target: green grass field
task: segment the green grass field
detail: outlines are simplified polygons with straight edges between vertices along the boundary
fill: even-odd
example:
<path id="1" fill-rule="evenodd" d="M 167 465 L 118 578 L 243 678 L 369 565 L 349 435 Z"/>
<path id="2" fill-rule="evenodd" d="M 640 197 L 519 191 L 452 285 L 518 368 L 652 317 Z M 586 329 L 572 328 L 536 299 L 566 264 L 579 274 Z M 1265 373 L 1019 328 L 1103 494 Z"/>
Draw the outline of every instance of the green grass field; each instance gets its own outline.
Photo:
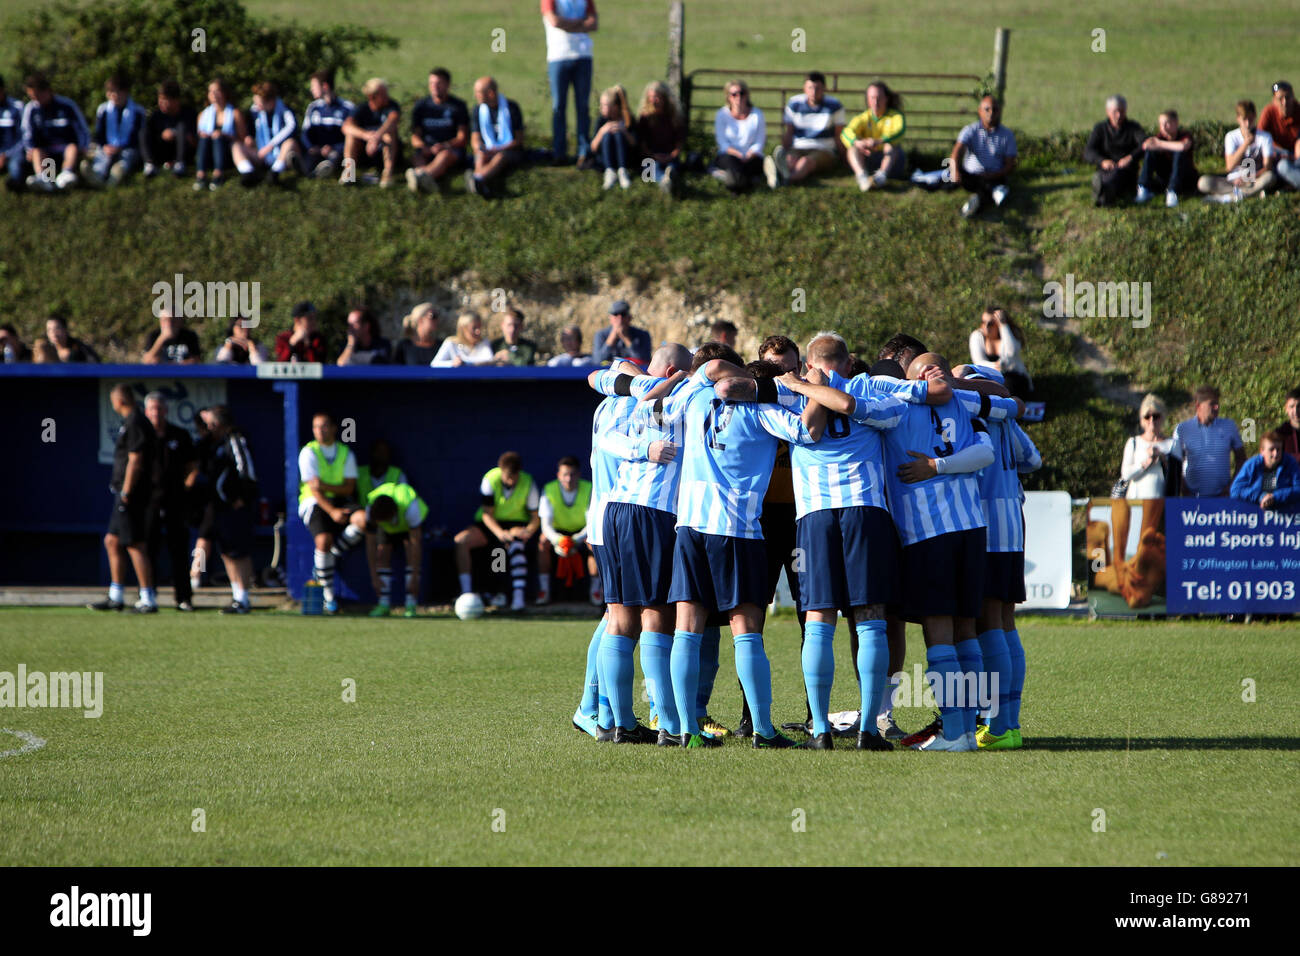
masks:
<path id="1" fill-rule="evenodd" d="M 1293 801 L 1300 743 L 1300 629 L 1294 623 L 1229 627 L 1220 623 L 1109 624 L 1036 618 L 1021 621 L 1029 669 L 1023 717 L 1025 751 L 960 755 L 755 752 L 735 740 L 718 752 L 600 745 L 570 729 L 592 621 L 321 620 L 269 613 L 232 621 L 211 613 L 143 620 L 66 610 L 0 611 L 0 671 L 102 670 L 106 689 L 102 718 L 64 710 L 0 710 L 0 727 L 43 736 L 45 748 L 0 760 L 0 864 L 621 864 L 924 864 L 1235 865 L 1293 864 L 1298 828 Z M 803 716 L 796 626 L 785 618 L 768 627 L 778 722 Z M 730 653 L 724 645 L 713 713 L 734 722 L 740 702 Z M 841 628 L 833 709 L 856 706 L 846 642 Z M 929 712 L 910 709 L 898 713 L 904 729 L 917 729 Z M 1257 681 L 1257 702 L 1242 702 L 1242 679 Z M 921 659 L 919 634 L 910 634 L 908 668 Z M 356 703 L 342 701 L 344 679 L 356 680 Z M 206 832 L 191 832 L 195 808 L 206 812 Z M 1096 809 L 1105 810 L 1106 832 L 1092 830 Z M 0 751 L 17 746 L 3 734 Z"/>

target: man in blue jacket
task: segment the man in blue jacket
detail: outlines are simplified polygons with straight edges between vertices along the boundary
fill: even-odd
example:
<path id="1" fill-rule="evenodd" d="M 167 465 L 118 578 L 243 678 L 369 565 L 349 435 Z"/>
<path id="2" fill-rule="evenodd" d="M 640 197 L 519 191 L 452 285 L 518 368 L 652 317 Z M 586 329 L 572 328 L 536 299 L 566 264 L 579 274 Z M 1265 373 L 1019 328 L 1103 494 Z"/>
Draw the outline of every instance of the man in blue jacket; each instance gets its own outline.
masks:
<path id="1" fill-rule="evenodd" d="M 1260 453 L 1242 466 L 1232 484 L 1230 493 L 1233 498 L 1259 504 L 1260 508 L 1287 511 L 1300 510 L 1300 466 L 1289 456 L 1283 453 L 1283 438 L 1275 431 L 1269 431 L 1260 440 Z"/>
<path id="2" fill-rule="evenodd" d="M 119 185 L 131 173 L 142 167 L 139 143 L 146 120 L 146 111 L 130 97 L 129 82 L 120 74 L 113 74 L 106 83 L 106 101 L 97 108 L 92 138 L 93 153 L 82 160 L 80 170 L 83 180 L 92 187 L 101 187 L 107 184 Z"/>
<path id="3" fill-rule="evenodd" d="M 28 159 L 35 172 L 27 181 L 27 186 L 48 192 L 64 190 L 78 183 L 77 165 L 79 159 L 90 146 L 90 133 L 81 110 L 73 100 L 53 93 L 48 77 L 38 72 L 25 77 L 24 88 L 29 100 L 25 105 L 21 123 L 24 147 L 28 152 Z M 47 159 L 51 161 L 48 171 L 44 163 Z"/>

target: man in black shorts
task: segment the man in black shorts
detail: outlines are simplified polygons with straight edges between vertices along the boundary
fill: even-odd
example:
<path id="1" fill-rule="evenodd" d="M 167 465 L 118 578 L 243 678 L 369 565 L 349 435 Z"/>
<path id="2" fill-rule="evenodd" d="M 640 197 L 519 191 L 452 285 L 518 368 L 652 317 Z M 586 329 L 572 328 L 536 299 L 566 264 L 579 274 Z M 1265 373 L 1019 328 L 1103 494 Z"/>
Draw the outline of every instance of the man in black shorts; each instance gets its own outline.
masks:
<path id="1" fill-rule="evenodd" d="M 246 437 L 236 425 L 228 406 L 218 405 L 203 411 L 213 440 L 213 451 L 208 467 L 211 506 L 206 513 L 199 536 L 220 549 L 231 587 L 233 602 L 220 613 L 227 614 L 247 614 L 251 610 L 248 593 L 253 581 L 251 552 L 254 538 L 254 511 L 258 496 L 257 479 Z"/>
<path id="2" fill-rule="evenodd" d="M 451 172 L 466 164 L 469 141 L 469 117 L 465 101 L 449 94 L 451 75 L 444 67 L 436 67 L 431 71 L 428 82 L 429 96 L 417 102 L 412 113 L 411 125 L 412 167 L 405 172 L 408 188 L 413 192 L 445 191 Z"/>
<path id="3" fill-rule="evenodd" d="M 349 546 L 363 539 L 364 534 L 349 526 L 349 517 L 356 508 L 355 495 L 358 471 L 356 457 L 347 446 L 337 441 L 337 425 L 332 415 L 320 411 L 312 419 L 313 438 L 300 452 L 298 463 L 300 479 L 299 515 L 312 535 L 315 544 L 314 559 L 315 578 L 322 586 L 325 613 L 338 614 L 334 585 L 336 560 L 340 553 L 335 547 L 337 536 L 346 537 Z"/>
<path id="4" fill-rule="evenodd" d="M 111 581 L 107 599 L 87 606 L 93 610 L 122 611 L 124 607 L 122 583 L 126 568 L 125 558 L 128 554 L 139 584 L 139 600 L 134 609 L 139 613 L 156 613 L 157 609 L 149 551 L 151 532 L 150 486 L 151 462 L 155 447 L 150 424 L 137 404 L 129 386 L 120 383 L 110 391 L 113 410 L 123 418 L 116 441 L 110 489 L 113 496 L 113 503 L 104 544 L 108 559 Z"/>
<path id="5" fill-rule="evenodd" d="M 362 86 L 365 100 L 342 125 L 345 136 L 345 160 L 352 161 L 352 168 L 344 168 L 340 178 L 340 182 L 356 184 L 357 167 L 382 168 L 379 186 L 388 188 L 401 161 L 401 145 L 398 129 L 400 106 L 390 98 L 386 81 L 373 77 Z"/>
<path id="6" fill-rule="evenodd" d="M 185 612 L 193 611 L 190 572 L 190 530 L 188 522 L 188 498 L 198 479 L 198 462 L 191 437 L 185 429 L 168 422 L 166 397 L 159 391 L 148 393 L 144 402 L 145 414 L 151 427 L 156 449 L 151 462 L 152 470 L 150 506 L 153 539 L 150 543 L 151 561 L 156 552 L 164 526 L 177 610 Z"/>

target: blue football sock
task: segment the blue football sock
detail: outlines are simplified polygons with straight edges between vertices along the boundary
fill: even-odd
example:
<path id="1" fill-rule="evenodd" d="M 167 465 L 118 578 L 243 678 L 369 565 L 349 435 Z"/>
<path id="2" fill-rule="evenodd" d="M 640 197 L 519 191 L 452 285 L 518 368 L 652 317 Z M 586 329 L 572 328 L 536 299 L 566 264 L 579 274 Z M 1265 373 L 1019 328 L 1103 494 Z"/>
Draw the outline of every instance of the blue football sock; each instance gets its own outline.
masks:
<path id="1" fill-rule="evenodd" d="M 980 702 L 981 673 L 984 669 L 984 663 L 978 640 L 974 638 L 956 642 L 955 647 L 962 676 L 962 709 L 964 730 L 968 733 L 974 733 L 976 729 Z M 982 685 L 987 687 L 987 677 Z"/>
<path id="2" fill-rule="evenodd" d="M 1020 710 L 1022 693 L 1026 674 L 1025 654 L 1017 629 L 1012 629 L 1004 632 L 1009 654 L 1011 675 L 1008 704 L 1008 726 L 1012 728 L 1020 728 Z"/>
<path id="3" fill-rule="evenodd" d="M 766 738 L 774 737 L 775 733 L 770 717 L 771 699 L 772 695 L 770 665 L 764 650 L 762 633 L 748 633 L 733 636 L 736 658 L 737 674 L 751 708 L 751 717 L 756 733 Z"/>
<path id="4" fill-rule="evenodd" d="M 979 635 L 979 641 L 985 664 L 985 668 L 989 675 L 989 692 L 991 696 L 996 689 L 996 702 L 989 712 L 989 728 L 991 733 L 1000 736 L 1010 728 L 1008 707 L 1011 685 L 1011 661 L 1005 635 L 1001 629 L 991 629 Z"/>
<path id="5" fill-rule="evenodd" d="M 629 638 L 612 634 L 607 630 L 602 637 L 600 649 L 600 659 L 605 680 L 604 689 L 609 701 L 615 723 L 626 729 L 633 729 L 636 724 L 633 708 L 634 684 L 634 667 L 633 656 L 635 641 Z"/>
<path id="6" fill-rule="evenodd" d="M 706 627 L 703 632 L 699 653 L 699 664 L 696 717 L 702 718 L 708 715 L 711 696 L 717 674 L 720 666 L 719 653 L 721 631 L 720 627 Z"/>
<path id="7" fill-rule="evenodd" d="M 679 735 L 681 731 L 675 704 L 670 658 L 674 642 L 673 637 L 663 633 L 643 631 L 640 638 L 642 668 L 650 695 L 654 701 L 660 727 L 673 736 Z"/>
<path id="8" fill-rule="evenodd" d="M 700 698 L 702 634 L 677 630 L 673 636 L 670 660 L 672 693 L 682 733 L 696 734 L 700 732 L 698 704 Z"/>
<path id="9" fill-rule="evenodd" d="M 927 649 L 927 667 L 926 678 L 931 684 L 932 690 L 942 718 L 944 739 L 951 741 L 963 736 L 965 731 L 965 721 L 962 709 L 951 704 L 949 690 L 956 687 L 956 679 L 960 672 L 960 666 L 955 648 L 950 645 L 937 645 Z"/>
<path id="10" fill-rule="evenodd" d="M 884 689 L 888 687 L 887 674 L 889 655 L 886 622 L 882 619 L 857 622 L 856 629 L 859 641 L 856 663 L 860 686 L 860 731 L 877 732 L 875 709 Z"/>
<path id="11" fill-rule="evenodd" d="M 834 671 L 834 658 L 833 643 L 835 624 L 826 622 L 807 621 L 804 631 L 805 636 L 802 654 L 802 665 L 809 706 L 812 713 L 813 735 L 829 732 L 828 714 Z"/>
<path id="12" fill-rule="evenodd" d="M 597 715 L 599 707 L 599 689 L 598 660 L 600 643 L 607 625 L 607 618 L 602 617 L 595 630 L 589 643 L 586 662 L 585 684 L 580 704 L 580 709 L 583 714 Z"/>

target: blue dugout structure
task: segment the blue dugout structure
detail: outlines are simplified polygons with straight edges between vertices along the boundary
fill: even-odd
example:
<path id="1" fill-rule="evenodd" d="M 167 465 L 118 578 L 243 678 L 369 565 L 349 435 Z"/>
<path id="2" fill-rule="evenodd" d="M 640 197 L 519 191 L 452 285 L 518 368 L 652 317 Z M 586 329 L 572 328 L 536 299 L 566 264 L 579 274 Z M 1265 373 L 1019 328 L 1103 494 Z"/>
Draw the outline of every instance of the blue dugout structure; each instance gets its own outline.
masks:
<path id="1" fill-rule="evenodd" d="M 479 502 L 478 482 L 505 449 L 520 452 L 527 471 L 541 484 L 553 479 L 558 458 L 574 454 L 587 472 L 592 414 L 600 398 L 585 383 L 589 369 L 505 368 L 344 367 L 311 365 L 228 366 L 66 365 L 0 364 L 0 401 L 5 409 L 3 432 L 10 456 L 0 475 L 6 508 L 0 518 L 0 583 L 41 585 L 96 585 L 109 581 L 102 540 L 113 503 L 108 488 L 112 466 L 100 463 L 101 427 L 114 433 L 119 420 L 110 411 L 102 427 L 101 392 L 118 381 L 131 384 L 140 398 L 154 388 L 169 396 L 172 419 L 187 425 L 202 397 L 224 386 L 226 402 L 248 438 L 263 498 L 286 517 L 288 589 L 297 599 L 311 574 L 313 544 L 298 514 L 298 451 L 311 437 L 311 416 L 320 410 L 351 421 L 353 450 L 364 465 L 373 440 L 388 439 L 395 461 L 430 508 L 424 529 L 422 601 L 450 598 L 458 590 L 449 559 L 453 535 L 471 521 Z M 372 599 L 365 559 L 359 552 L 342 563 L 339 592 L 343 598 Z M 255 568 L 266 566 L 271 552 L 271 527 L 260 526 Z"/>

